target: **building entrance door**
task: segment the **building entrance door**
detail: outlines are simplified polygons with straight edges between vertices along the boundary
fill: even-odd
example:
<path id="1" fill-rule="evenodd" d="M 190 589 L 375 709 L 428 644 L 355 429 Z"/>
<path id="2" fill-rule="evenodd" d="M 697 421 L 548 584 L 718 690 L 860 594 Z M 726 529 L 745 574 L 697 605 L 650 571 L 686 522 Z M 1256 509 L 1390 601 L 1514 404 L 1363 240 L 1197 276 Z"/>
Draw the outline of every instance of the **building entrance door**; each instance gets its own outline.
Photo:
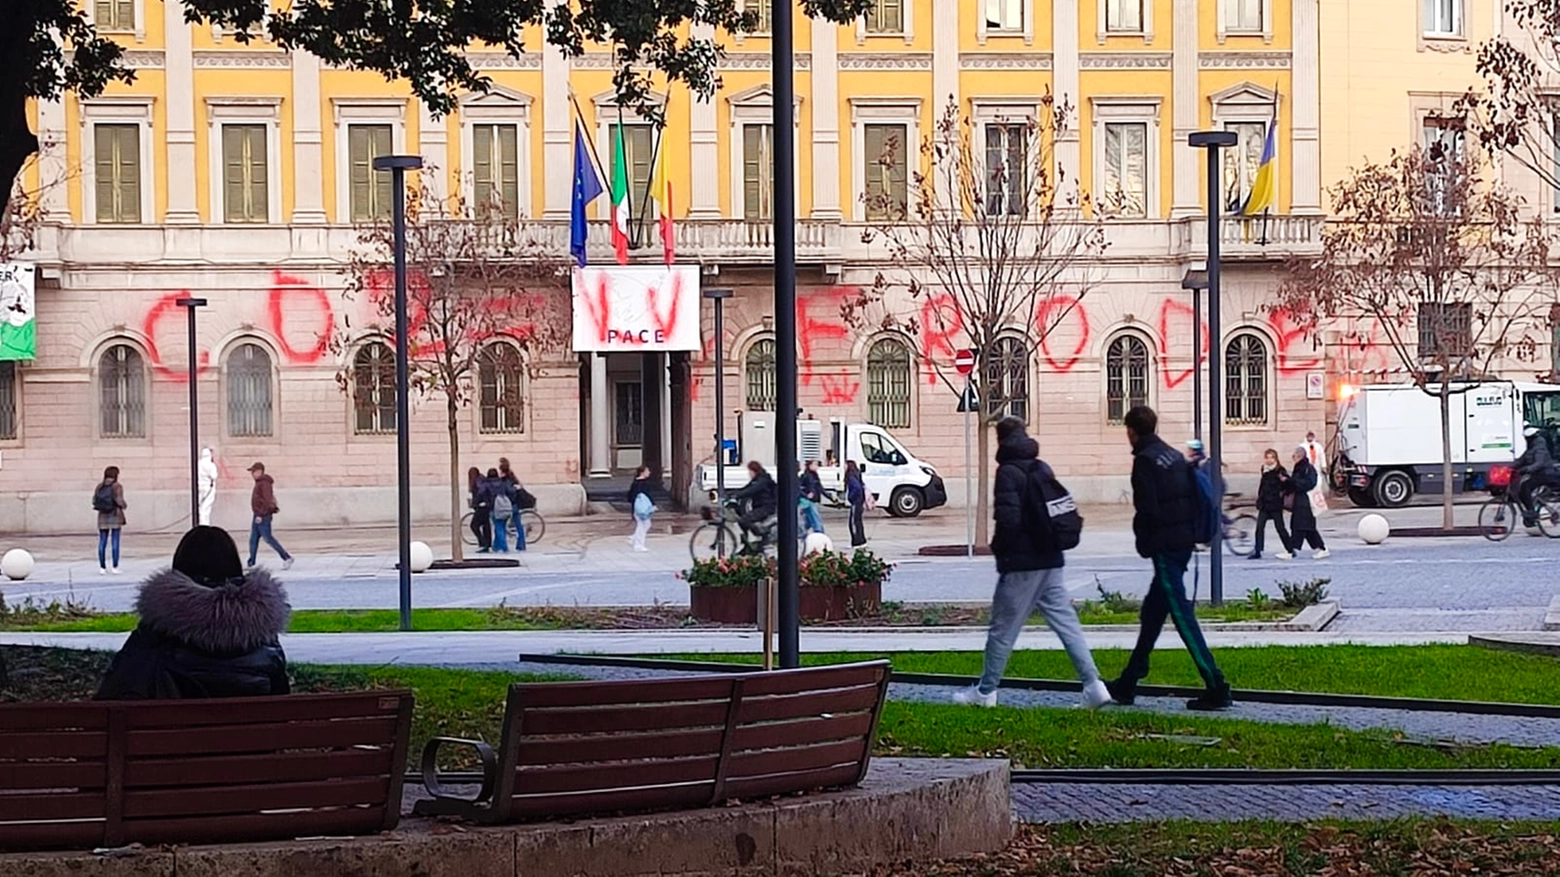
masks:
<path id="1" fill-rule="evenodd" d="M 635 470 L 641 465 L 643 458 L 645 417 L 643 383 L 637 380 L 619 380 L 614 382 L 613 448 L 614 470 Z"/>

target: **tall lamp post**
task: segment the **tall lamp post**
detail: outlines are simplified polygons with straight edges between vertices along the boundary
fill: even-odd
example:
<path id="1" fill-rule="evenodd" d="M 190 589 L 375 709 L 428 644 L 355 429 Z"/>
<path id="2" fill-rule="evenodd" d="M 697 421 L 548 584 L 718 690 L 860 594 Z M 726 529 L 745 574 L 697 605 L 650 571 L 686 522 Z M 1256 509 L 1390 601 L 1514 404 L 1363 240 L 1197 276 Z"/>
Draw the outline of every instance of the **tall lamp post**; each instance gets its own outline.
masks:
<path id="1" fill-rule="evenodd" d="M 733 290 L 728 288 L 712 288 L 704 290 L 702 294 L 705 299 L 712 301 L 714 313 L 715 361 L 714 391 L 715 395 L 715 435 L 716 487 L 717 507 L 724 510 L 725 494 L 724 469 L 726 465 L 725 454 L 724 413 L 724 333 L 723 310 L 725 301 L 733 296 Z"/>
<path id="2" fill-rule="evenodd" d="M 423 167 L 420 156 L 389 156 L 375 157 L 373 164 L 375 171 L 389 171 L 392 175 L 392 203 L 396 372 L 396 413 L 398 504 L 398 565 L 400 630 L 411 631 L 411 535 L 408 337 L 409 332 L 407 293 L 405 197 L 405 173 Z"/>
<path id="3" fill-rule="evenodd" d="M 777 576 L 780 667 L 799 667 L 798 482 L 796 443 L 797 414 L 796 251 L 796 172 L 794 132 L 794 0 L 777 0 L 772 9 L 772 61 L 774 185 L 774 307 L 777 355 L 776 432 L 776 463 L 778 470 L 778 512 Z"/>
<path id="4" fill-rule="evenodd" d="M 1202 417 L 1202 381 L 1203 377 L 1202 346 L 1202 309 L 1201 294 L 1207 287 L 1207 272 L 1192 270 L 1186 273 L 1181 285 L 1183 289 L 1191 291 L 1192 301 L 1193 337 L 1192 341 L 1194 366 L 1192 374 L 1193 388 L 1193 410 L 1194 422 L 1193 437 L 1199 441 L 1203 440 Z"/>
<path id="5" fill-rule="evenodd" d="M 196 345 L 197 323 L 196 309 L 208 305 L 206 298 L 183 297 L 176 300 L 176 305 L 187 310 L 187 338 L 188 358 L 187 373 L 189 381 L 189 418 L 191 514 L 191 528 L 200 523 L 199 510 L 199 447 L 197 363 L 198 358 Z"/>
<path id="6" fill-rule="evenodd" d="M 1221 150 L 1237 146 L 1237 135 L 1230 131 L 1211 130 L 1190 133 L 1188 140 L 1190 147 L 1207 150 L 1207 282 L 1209 335 L 1215 349 L 1221 336 L 1220 251 L 1220 212 Z M 1224 483 L 1222 472 L 1222 427 L 1220 383 L 1220 357 L 1209 356 L 1208 440 L 1207 454 L 1216 497 L 1222 502 Z M 1210 600 L 1215 607 L 1223 604 L 1222 532 L 1216 527 L 1210 551 Z"/>

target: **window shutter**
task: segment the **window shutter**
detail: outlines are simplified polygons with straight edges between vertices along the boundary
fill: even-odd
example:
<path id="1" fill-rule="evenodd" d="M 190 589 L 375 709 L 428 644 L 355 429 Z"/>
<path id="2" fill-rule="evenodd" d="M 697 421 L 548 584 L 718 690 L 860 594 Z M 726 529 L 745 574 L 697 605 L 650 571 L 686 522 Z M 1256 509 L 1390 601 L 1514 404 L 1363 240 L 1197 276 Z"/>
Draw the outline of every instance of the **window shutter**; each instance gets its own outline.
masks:
<path id="1" fill-rule="evenodd" d="M 246 126 L 247 158 L 248 220 L 252 222 L 269 222 L 267 130 L 263 125 Z"/>
<path id="2" fill-rule="evenodd" d="M 370 153 L 370 131 L 364 126 L 350 126 L 349 131 L 350 219 L 354 222 L 361 222 L 370 218 L 372 193 L 370 187 L 370 169 L 368 157 Z"/>
<path id="3" fill-rule="evenodd" d="M 763 132 L 761 125 L 746 125 L 743 129 L 744 140 L 743 163 L 744 218 L 749 221 L 763 220 L 760 180 L 763 172 L 759 151 Z"/>
<path id="4" fill-rule="evenodd" d="M 371 128 L 373 147 L 367 161 L 367 166 L 374 179 L 374 199 L 371 219 L 385 219 L 390 217 L 392 195 L 392 174 L 387 171 L 375 171 L 371 168 L 374 157 L 392 154 L 391 127 L 386 125 L 376 125 Z"/>
<path id="5" fill-rule="evenodd" d="M 473 173 L 474 193 L 478 208 L 485 209 L 491 204 L 497 194 L 494 190 L 494 177 L 493 146 L 495 126 L 489 125 L 478 125 L 473 128 Z"/>
<path id="6" fill-rule="evenodd" d="M 627 157 L 629 163 L 631 192 L 630 205 L 633 211 L 632 217 L 642 216 L 641 210 L 648 200 L 649 181 L 651 172 L 651 163 L 654 150 L 654 131 L 649 125 L 633 125 L 628 128 L 629 137 L 626 139 L 632 144 Z"/>
<path id="7" fill-rule="evenodd" d="M 518 170 L 518 130 L 516 125 L 504 125 L 498 128 L 499 138 L 499 154 L 500 184 L 498 193 L 503 201 L 503 215 L 510 220 L 518 219 L 519 213 Z"/>
<path id="8" fill-rule="evenodd" d="M 245 203 L 246 191 L 244 180 L 246 169 L 244 133 L 241 126 L 230 125 L 222 127 L 224 220 L 229 223 L 249 221 Z"/>
<path id="9" fill-rule="evenodd" d="M 907 184 L 906 145 L 907 130 L 902 126 L 894 126 L 893 131 L 897 136 L 893 136 L 891 162 L 888 168 L 891 201 L 901 217 L 904 213 L 907 203 Z"/>
<path id="10" fill-rule="evenodd" d="M 114 28 L 121 30 L 133 30 L 135 26 L 134 15 L 134 0 L 116 0 Z"/>
<path id="11" fill-rule="evenodd" d="M 117 207 L 114 222 L 137 223 L 142 221 L 140 194 L 140 130 L 138 125 L 115 125 L 113 135 L 116 145 L 113 150 L 116 160 L 117 168 L 114 177 L 117 194 Z"/>
<path id="12" fill-rule="evenodd" d="M 114 150 L 116 143 L 110 126 L 97 124 L 94 128 L 94 146 L 95 150 L 94 171 L 96 206 L 96 221 L 101 222 L 117 222 L 117 214 L 115 177 L 118 168 Z"/>

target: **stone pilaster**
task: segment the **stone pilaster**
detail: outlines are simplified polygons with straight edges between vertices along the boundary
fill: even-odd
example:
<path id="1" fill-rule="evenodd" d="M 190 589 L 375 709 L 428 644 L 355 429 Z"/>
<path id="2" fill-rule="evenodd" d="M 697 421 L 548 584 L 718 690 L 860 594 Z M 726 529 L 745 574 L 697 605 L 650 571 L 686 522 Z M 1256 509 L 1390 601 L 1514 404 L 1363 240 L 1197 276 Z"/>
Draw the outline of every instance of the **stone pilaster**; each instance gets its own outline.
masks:
<path id="1" fill-rule="evenodd" d="M 191 26 L 183 20 L 184 7 L 182 3 L 164 3 L 166 42 L 165 51 L 166 111 L 166 162 L 167 208 L 164 220 L 167 224 L 196 224 L 200 222 L 197 204 L 196 187 L 195 104 L 193 89 L 194 68 Z"/>
<path id="2" fill-rule="evenodd" d="M 1173 158 L 1171 218 L 1181 218 L 1200 215 L 1203 209 L 1200 194 L 1200 168 L 1203 154 L 1187 145 L 1188 136 L 1198 128 L 1200 111 L 1199 78 L 1199 28 L 1197 0 L 1173 0 L 1172 53 L 1172 142 L 1170 146 Z"/>
<path id="3" fill-rule="evenodd" d="M 840 145 L 837 25 L 821 19 L 812 21 L 811 39 L 812 45 L 811 65 L 812 103 L 813 194 L 811 215 L 814 219 L 839 221 L 843 218 L 841 206 L 841 180 L 847 178 L 840 173 Z M 734 168 L 733 174 L 741 170 Z"/>
<path id="4" fill-rule="evenodd" d="M 1057 131 L 1055 148 L 1057 164 L 1065 179 L 1081 181 L 1080 115 L 1083 109 L 1081 105 L 1079 27 L 1078 0 L 1056 0 L 1052 5 L 1053 31 L 1053 88 L 1056 100 L 1072 106 L 1065 128 Z"/>
<path id="5" fill-rule="evenodd" d="M 63 103 L 58 100 L 43 100 L 38 103 L 39 177 L 41 209 L 45 220 L 68 221 L 68 175 L 66 159 L 66 115 Z"/>
<path id="6" fill-rule="evenodd" d="M 716 93 L 706 98 L 691 96 L 690 129 L 689 220 L 712 220 L 721 218 L 719 194 L 720 178 L 714 171 L 720 164 L 718 143 Z M 713 40 L 714 30 L 705 24 L 696 31 L 696 37 Z M 741 216 L 741 205 L 733 205 L 732 216 Z M 730 168 L 731 174 L 742 174 L 741 166 Z"/>
<path id="7" fill-rule="evenodd" d="M 422 182 L 434 197 L 443 198 L 449 195 L 450 175 L 459 163 L 459 157 L 452 158 L 449 154 L 446 122 L 444 118 L 435 119 L 427 105 L 421 101 L 417 101 L 419 109 L 419 128 L 418 151 L 426 167 L 433 171 L 421 174 Z M 462 184 L 457 178 L 454 184 L 458 192 Z M 469 169 L 457 168 L 463 174 Z"/>
<path id="8" fill-rule="evenodd" d="M 1320 104 L 1319 63 L 1319 23 L 1318 0 L 1292 0 L 1293 50 L 1292 54 L 1290 139 L 1293 151 L 1291 160 L 1292 176 L 1291 212 L 1298 214 L 1318 214 L 1322 211 L 1321 196 L 1319 126 Z"/>
<path id="9" fill-rule="evenodd" d="M 573 157 L 572 152 L 574 112 L 570 87 L 571 60 L 549 43 L 542 48 L 542 92 L 543 153 L 540 167 L 532 170 L 533 180 L 539 175 L 544 181 L 543 218 L 551 220 L 566 219 L 570 216 L 573 178 Z"/>
<path id="10" fill-rule="evenodd" d="M 293 214 L 291 220 L 294 224 L 324 224 L 329 220 L 326 213 L 323 168 L 323 141 L 320 88 L 320 61 L 308 52 L 298 51 L 291 54 L 291 73 L 293 100 L 290 108 L 293 137 L 292 149 L 293 173 Z"/>

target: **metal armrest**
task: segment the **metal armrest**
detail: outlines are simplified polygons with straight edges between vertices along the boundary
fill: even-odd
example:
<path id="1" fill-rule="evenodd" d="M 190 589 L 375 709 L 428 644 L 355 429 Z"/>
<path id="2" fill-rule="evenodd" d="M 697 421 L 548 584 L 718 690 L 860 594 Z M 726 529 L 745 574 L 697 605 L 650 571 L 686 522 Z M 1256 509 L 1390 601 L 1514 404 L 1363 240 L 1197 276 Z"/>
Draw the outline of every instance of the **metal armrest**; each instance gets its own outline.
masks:
<path id="1" fill-rule="evenodd" d="M 482 741 L 460 738 L 434 737 L 425 744 L 421 759 L 422 782 L 425 788 L 434 798 L 467 801 L 471 803 L 485 803 L 491 800 L 497 775 L 497 758 L 489 745 Z M 482 765 L 482 782 L 477 796 L 472 799 L 465 799 L 453 794 L 443 786 L 438 777 L 436 762 L 437 753 L 443 744 L 471 747 L 477 752 Z"/>

